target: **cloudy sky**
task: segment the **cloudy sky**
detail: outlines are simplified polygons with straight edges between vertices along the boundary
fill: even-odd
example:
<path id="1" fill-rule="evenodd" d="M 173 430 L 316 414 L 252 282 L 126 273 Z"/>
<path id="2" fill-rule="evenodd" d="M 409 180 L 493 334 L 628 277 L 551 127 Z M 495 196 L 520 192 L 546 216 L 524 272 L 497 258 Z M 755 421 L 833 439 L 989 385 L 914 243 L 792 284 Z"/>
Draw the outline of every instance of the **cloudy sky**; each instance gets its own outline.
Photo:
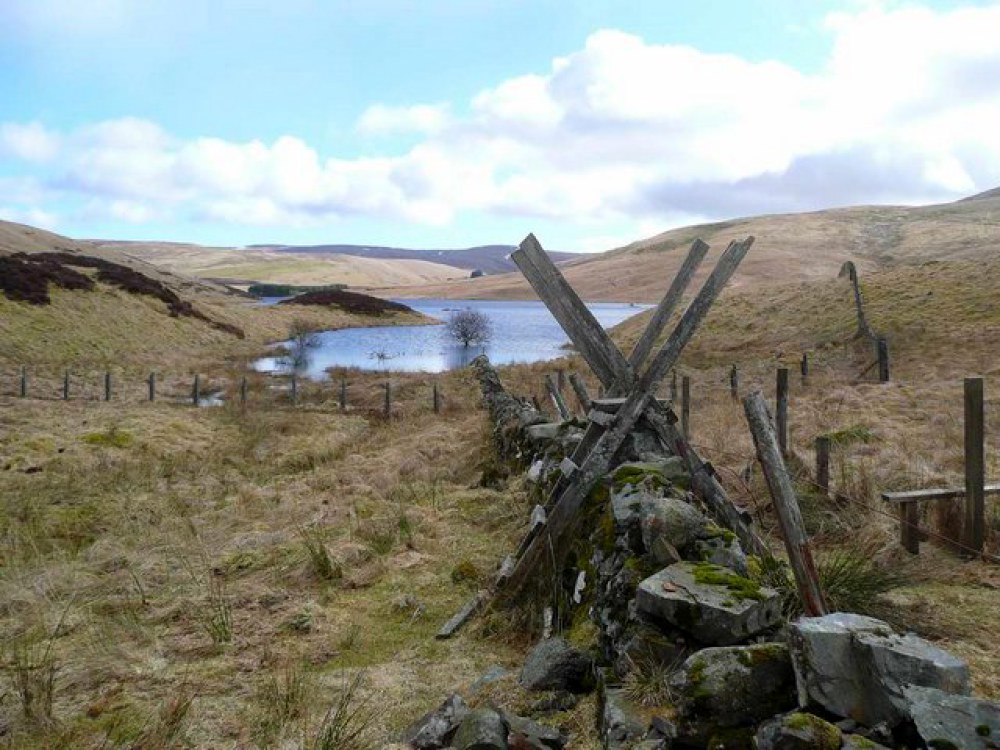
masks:
<path id="1" fill-rule="evenodd" d="M 1000 2 L 908 2 L 765 0 L 203 0 L 0 0 L 0 218 L 39 225 L 76 237 L 177 240 L 216 244 L 341 242 L 443 248 L 515 241 L 534 230 L 550 250 L 602 250 L 679 225 L 735 216 L 869 203 L 923 203 L 949 200 L 1000 184 Z"/>

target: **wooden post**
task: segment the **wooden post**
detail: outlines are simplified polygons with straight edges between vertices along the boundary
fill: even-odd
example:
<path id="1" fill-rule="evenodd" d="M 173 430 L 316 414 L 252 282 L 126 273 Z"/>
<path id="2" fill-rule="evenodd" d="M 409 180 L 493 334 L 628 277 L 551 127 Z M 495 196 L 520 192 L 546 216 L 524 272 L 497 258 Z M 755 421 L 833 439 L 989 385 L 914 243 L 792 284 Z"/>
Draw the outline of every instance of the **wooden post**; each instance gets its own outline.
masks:
<path id="1" fill-rule="evenodd" d="M 341 378 L 340 388 L 339 405 L 341 411 L 346 411 L 347 405 L 347 383 L 346 378 Z"/>
<path id="2" fill-rule="evenodd" d="M 248 380 L 246 375 L 243 375 L 241 379 L 240 388 L 240 402 L 241 406 L 245 406 L 247 401 L 248 391 Z"/>
<path id="3" fill-rule="evenodd" d="M 297 376 L 295 372 L 292 372 L 290 379 L 290 399 L 293 406 L 297 405 L 297 398 L 298 394 L 297 383 Z"/>
<path id="4" fill-rule="evenodd" d="M 150 372 L 148 379 L 148 399 L 150 402 L 154 402 L 156 397 L 156 376 L 155 372 Z"/>
<path id="5" fill-rule="evenodd" d="M 106 371 L 105 376 L 104 388 L 105 392 L 105 401 L 110 401 L 112 396 L 112 377 L 110 371 Z"/>
<path id="6" fill-rule="evenodd" d="M 965 461 L 965 518 L 963 528 L 963 544 L 968 548 L 967 552 L 982 553 L 985 533 L 985 512 L 984 413 L 984 392 L 983 379 L 974 377 L 964 379 L 964 439 Z"/>
<path id="7" fill-rule="evenodd" d="M 20 374 L 20 388 L 19 393 L 21 398 L 26 398 L 28 389 L 28 375 L 26 366 L 22 366 Z"/>
<path id="8" fill-rule="evenodd" d="M 432 389 L 432 400 L 433 412 L 436 414 L 440 414 L 441 410 L 441 403 L 439 387 L 437 382 L 434 382 Z"/>
<path id="9" fill-rule="evenodd" d="M 788 390 L 789 372 L 787 368 L 779 368 L 777 372 L 776 391 L 776 421 L 777 437 L 783 458 L 788 455 Z"/>
<path id="10" fill-rule="evenodd" d="M 732 364 L 729 376 L 731 396 L 733 400 L 738 400 L 739 396 L 739 376 L 737 366 Z"/>
<path id="11" fill-rule="evenodd" d="M 386 418 L 391 418 L 391 408 L 392 410 L 391 401 L 392 396 L 391 393 L 391 383 L 386 380 L 384 388 L 385 388 L 384 403 L 384 414 Z"/>
<path id="12" fill-rule="evenodd" d="M 913 501 L 899 504 L 900 514 L 901 532 L 900 543 L 909 554 L 919 555 L 920 534 L 919 529 L 919 506 L 917 502 Z"/>
<path id="13" fill-rule="evenodd" d="M 691 437 L 690 428 L 690 377 L 686 375 L 682 379 L 682 386 L 681 397 L 682 401 L 681 424 L 682 433 L 689 442 Z"/>
<path id="14" fill-rule="evenodd" d="M 802 384 L 804 385 L 808 382 L 809 370 L 809 364 L 808 353 L 803 353 L 800 365 Z"/>
<path id="15" fill-rule="evenodd" d="M 195 374 L 192 389 L 192 404 L 197 408 L 200 404 L 200 378 L 199 374 Z"/>
<path id="16" fill-rule="evenodd" d="M 68 369 L 64 371 L 63 390 L 63 400 L 69 400 L 70 384 L 70 373 Z"/>
<path id="17" fill-rule="evenodd" d="M 556 382 L 557 388 L 561 396 L 565 393 L 566 385 L 566 373 L 562 368 L 558 368 L 556 372 Z"/>
<path id="18" fill-rule="evenodd" d="M 669 395 L 671 403 L 674 404 L 677 402 L 677 375 L 676 370 L 672 371 L 670 384 Z"/>
<path id="19" fill-rule="evenodd" d="M 545 378 L 545 386 L 557 411 L 559 418 L 565 421 L 572 419 L 572 414 L 569 410 L 563 398 L 561 393 L 551 375 L 547 374 Z"/>
<path id="20" fill-rule="evenodd" d="M 783 460 L 780 447 L 774 432 L 764 399 L 759 392 L 755 391 L 746 397 L 743 402 L 746 416 L 780 524 L 783 538 L 805 612 L 807 616 L 821 616 L 828 612 L 815 567 L 794 489 Z"/>
<path id="21" fill-rule="evenodd" d="M 883 337 L 877 339 L 878 366 L 879 374 L 879 382 L 884 383 L 889 382 L 890 377 L 889 372 L 889 353 L 887 340 Z"/>
<path id="22" fill-rule="evenodd" d="M 816 483 L 825 495 L 829 495 L 829 472 L 830 450 L 830 438 L 827 436 L 820 436 L 815 439 L 816 463 Z"/>
<path id="23" fill-rule="evenodd" d="M 582 410 L 585 415 L 590 413 L 592 402 L 585 384 L 582 379 L 577 373 L 574 372 L 569 375 L 569 380 Z"/>

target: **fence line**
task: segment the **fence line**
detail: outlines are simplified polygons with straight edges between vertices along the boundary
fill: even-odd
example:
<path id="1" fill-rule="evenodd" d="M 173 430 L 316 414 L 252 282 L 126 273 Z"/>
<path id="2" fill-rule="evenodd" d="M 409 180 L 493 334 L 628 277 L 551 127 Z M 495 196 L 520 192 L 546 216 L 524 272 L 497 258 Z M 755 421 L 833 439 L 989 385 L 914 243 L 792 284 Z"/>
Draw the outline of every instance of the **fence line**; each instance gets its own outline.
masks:
<path id="1" fill-rule="evenodd" d="M 846 261 L 842 266 L 838 275 L 839 278 L 848 277 L 853 288 L 858 325 L 858 335 L 867 339 L 874 345 L 877 359 L 879 382 L 885 383 L 889 381 L 889 357 L 888 342 L 885 336 L 878 334 L 871 326 L 866 316 L 858 271 L 853 261 Z M 807 372 L 803 370 L 804 378 Z"/>

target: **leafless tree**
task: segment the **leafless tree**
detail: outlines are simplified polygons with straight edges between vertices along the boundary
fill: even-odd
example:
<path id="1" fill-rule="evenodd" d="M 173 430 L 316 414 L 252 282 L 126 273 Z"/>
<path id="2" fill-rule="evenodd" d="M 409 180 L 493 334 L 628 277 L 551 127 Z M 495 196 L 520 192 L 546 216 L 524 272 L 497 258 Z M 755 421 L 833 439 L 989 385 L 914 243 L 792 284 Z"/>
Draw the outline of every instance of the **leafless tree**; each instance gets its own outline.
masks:
<path id="1" fill-rule="evenodd" d="M 482 312 L 470 308 L 453 312 L 447 323 L 447 331 L 450 336 L 465 347 L 475 344 L 482 345 L 488 343 L 492 336 L 492 325 L 488 316 Z"/>
<path id="2" fill-rule="evenodd" d="M 311 321 L 303 319 L 294 319 L 289 328 L 289 337 L 287 347 L 287 353 L 283 359 L 286 364 L 293 369 L 301 370 L 308 364 L 309 351 L 319 347 L 321 342 L 317 325 Z"/>

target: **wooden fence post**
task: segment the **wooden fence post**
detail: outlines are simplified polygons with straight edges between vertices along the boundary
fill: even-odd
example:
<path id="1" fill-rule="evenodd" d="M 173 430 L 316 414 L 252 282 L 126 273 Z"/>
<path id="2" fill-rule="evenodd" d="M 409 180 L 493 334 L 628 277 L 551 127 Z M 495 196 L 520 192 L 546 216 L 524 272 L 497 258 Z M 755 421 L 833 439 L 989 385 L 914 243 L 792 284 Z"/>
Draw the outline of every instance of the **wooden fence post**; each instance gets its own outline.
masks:
<path id="1" fill-rule="evenodd" d="M 731 396 L 733 400 L 738 400 L 739 396 L 739 376 L 737 367 L 734 363 L 731 367 L 729 376 Z"/>
<path id="2" fill-rule="evenodd" d="M 28 389 L 28 375 L 26 366 L 22 366 L 20 373 L 20 386 L 19 393 L 21 398 L 26 398 Z"/>
<path id="3" fill-rule="evenodd" d="M 292 371 L 290 381 L 290 399 L 293 406 L 297 405 L 298 390 L 297 383 L 297 376 L 295 372 Z"/>
<path id="4" fill-rule="evenodd" d="M 786 549 L 806 615 L 819 616 L 826 614 L 827 608 L 815 567 L 793 485 L 786 469 L 764 400 L 760 393 L 755 391 L 746 397 L 743 402 L 746 416 L 756 447 L 758 459 L 762 467 L 774 504 Z"/>
<path id="5" fill-rule="evenodd" d="M 566 373 L 562 368 L 558 368 L 556 372 L 557 377 L 556 382 L 557 387 L 560 394 L 561 395 L 565 393 L 566 385 Z"/>
<path id="6" fill-rule="evenodd" d="M 247 401 L 248 389 L 248 380 L 246 375 L 243 375 L 241 379 L 240 388 L 240 402 L 241 406 L 245 406 Z"/>
<path id="7" fill-rule="evenodd" d="M 112 376 L 110 371 L 106 371 L 105 376 L 104 383 L 105 397 L 105 401 L 110 401 L 112 396 Z"/>
<path id="8" fill-rule="evenodd" d="M 199 374 L 195 374 L 192 389 L 192 404 L 197 408 L 200 404 L 200 378 Z"/>
<path id="9" fill-rule="evenodd" d="M 669 392 L 670 396 L 670 400 L 672 404 L 677 402 L 677 374 L 675 369 L 672 373 Z"/>
<path id="10" fill-rule="evenodd" d="M 148 379 L 148 399 L 150 402 L 154 402 L 156 397 L 156 372 L 150 372 Z"/>
<path id="11" fill-rule="evenodd" d="M 985 520 L 984 405 L 984 392 L 983 379 L 974 377 L 964 379 L 964 439 L 965 461 L 965 517 L 963 529 L 963 545 L 979 554 L 983 551 L 985 531 Z"/>
<path id="12" fill-rule="evenodd" d="M 691 437 L 690 428 L 690 410 L 691 400 L 690 387 L 691 385 L 690 376 L 685 375 L 682 379 L 682 394 L 681 392 L 682 407 L 681 424 L 682 432 L 686 440 L 690 441 Z"/>
<path id="13" fill-rule="evenodd" d="M 878 366 L 879 374 L 879 382 L 884 383 L 889 382 L 890 377 L 889 370 L 889 353 L 887 340 L 883 337 L 877 339 Z"/>
<path id="14" fill-rule="evenodd" d="M 816 482 L 825 495 L 829 495 L 829 473 L 830 451 L 830 438 L 827 436 L 820 436 L 815 439 L 816 463 Z"/>
<path id="15" fill-rule="evenodd" d="M 341 378 L 340 388 L 339 405 L 341 411 L 346 411 L 347 405 L 347 383 L 346 378 Z"/>
<path id="16" fill-rule="evenodd" d="M 553 379 L 551 374 L 546 374 L 545 379 L 545 386 L 561 420 L 566 421 L 572 419 L 572 414 L 569 410 L 564 400 L 561 392 Z"/>
<path id="17" fill-rule="evenodd" d="M 779 368 L 777 372 L 776 391 L 776 420 L 777 438 L 783 458 L 788 455 L 788 390 L 789 372 L 787 368 Z"/>
<path id="18" fill-rule="evenodd" d="M 589 414 L 592 407 L 592 401 L 585 384 L 581 377 L 575 371 L 569 375 L 569 380 L 582 410 L 585 415 Z"/>
<path id="19" fill-rule="evenodd" d="M 68 369 L 64 371 L 63 388 L 63 400 L 69 400 L 70 384 L 70 373 Z"/>
<path id="20" fill-rule="evenodd" d="M 384 387 L 385 388 L 384 405 L 384 414 L 387 419 L 391 418 L 392 408 L 392 398 L 391 383 L 387 380 Z"/>
<path id="21" fill-rule="evenodd" d="M 432 391 L 432 400 L 433 412 L 436 414 L 440 414 L 441 410 L 441 402 L 439 388 L 438 383 L 434 381 Z"/>
<path id="22" fill-rule="evenodd" d="M 809 372 L 809 364 L 808 353 L 803 353 L 802 358 L 800 363 L 800 367 L 802 383 L 804 385 L 808 382 Z"/>

